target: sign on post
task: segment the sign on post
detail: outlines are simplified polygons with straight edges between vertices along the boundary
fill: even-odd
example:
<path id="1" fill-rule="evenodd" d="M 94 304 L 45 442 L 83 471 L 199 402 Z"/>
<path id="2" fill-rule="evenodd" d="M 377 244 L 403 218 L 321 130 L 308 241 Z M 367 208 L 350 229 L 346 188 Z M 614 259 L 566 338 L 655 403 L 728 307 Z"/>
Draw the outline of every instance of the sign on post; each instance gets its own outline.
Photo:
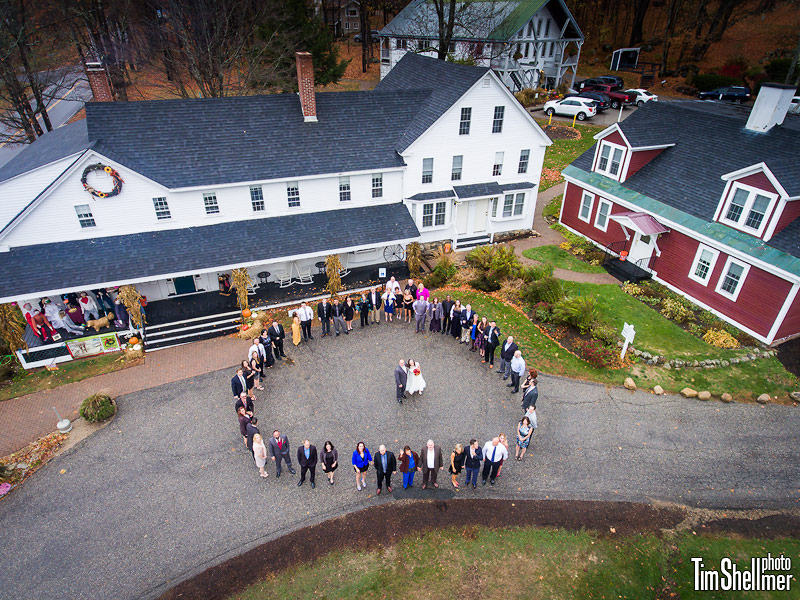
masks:
<path id="1" fill-rule="evenodd" d="M 633 342 L 635 335 L 634 325 L 625 323 L 622 331 L 622 335 L 624 339 L 624 342 L 621 353 L 621 360 L 624 360 L 629 344 Z"/>

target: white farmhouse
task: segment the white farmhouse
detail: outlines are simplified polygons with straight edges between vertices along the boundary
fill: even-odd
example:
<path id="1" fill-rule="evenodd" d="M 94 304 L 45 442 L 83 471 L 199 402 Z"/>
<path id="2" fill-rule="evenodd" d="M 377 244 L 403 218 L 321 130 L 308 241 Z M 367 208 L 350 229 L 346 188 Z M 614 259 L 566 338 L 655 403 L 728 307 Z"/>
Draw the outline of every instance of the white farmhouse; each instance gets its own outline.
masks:
<path id="1" fill-rule="evenodd" d="M 379 267 L 402 276 L 404 249 L 409 242 L 449 241 L 456 249 L 490 242 L 497 233 L 531 228 L 538 182 L 548 138 L 490 69 L 458 65 L 409 54 L 374 91 L 314 93 L 310 54 L 298 54 L 299 94 L 86 104 L 87 119 L 61 128 L 36 141 L 0 169 L 0 302 L 14 301 L 31 313 L 44 297 L 57 304 L 84 291 L 108 290 L 113 299 L 115 287 L 132 283 L 148 299 L 146 340 L 151 349 L 200 339 L 236 328 L 235 298 L 220 295 L 220 285 L 234 268 L 247 268 L 252 277 L 252 305 L 266 305 L 292 297 L 311 296 L 324 285 L 323 262 L 328 254 L 340 254 L 349 287 L 378 278 Z M 60 343 L 35 334 L 28 329 L 32 364 L 70 356 L 64 342 L 76 337 L 60 328 Z"/>
<path id="2" fill-rule="evenodd" d="M 458 0 L 455 7 L 453 35 L 447 51 L 451 58 L 493 68 L 507 87 L 515 91 L 525 88 L 556 87 L 570 75 L 569 83 L 573 86 L 584 36 L 563 0 L 506 0 L 490 1 Z M 412 0 L 399 14 L 380 31 L 381 45 L 381 78 L 385 77 L 408 52 L 436 57 L 439 44 L 439 22 L 434 3 L 429 0 Z M 449 15 L 449 2 L 443 2 L 446 20 Z"/>

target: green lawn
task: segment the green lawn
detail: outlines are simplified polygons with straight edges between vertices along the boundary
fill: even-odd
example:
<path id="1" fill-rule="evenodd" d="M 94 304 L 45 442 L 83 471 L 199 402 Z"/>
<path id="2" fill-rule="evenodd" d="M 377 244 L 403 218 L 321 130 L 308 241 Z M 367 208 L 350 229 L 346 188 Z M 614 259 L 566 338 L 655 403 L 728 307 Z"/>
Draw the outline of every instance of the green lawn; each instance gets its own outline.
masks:
<path id="1" fill-rule="evenodd" d="M 543 598 L 555 600 L 582 599 L 630 599 L 679 597 L 683 600 L 722 598 L 797 598 L 786 592 L 752 594 L 693 592 L 693 556 L 703 557 L 705 565 L 718 565 L 720 559 L 727 556 L 737 561 L 740 568 L 749 567 L 749 556 L 786 555 L 796 562 L 800 548 L 800 540 L 760 540 L 718 536 L 682 534 L 667 539 L 651 535 L 613 536 L 587 531 L 574 532 L 530 527 L 495 529 L 469 527 L 430 532 L 423 535 L 411 535 L 388 547 L 365 552 L 345 551 L 333 552 L 307 565 L 300 565 L 256 584 L 230 597 L 239 600 L 274 600 L 317 597 L 330 599 L 415 598 L 451 600 L 455 598 Z M 678 597 L 671 590 L 681 590 Z"/>
<path id="2" fill-rule="evenodd" d="M 116 352 L 94 357 L 58 364 L 58 371 L 48 371 L 43 368 L 32 371 L 21 370 L 11 381 L 0 386 L 0 401 L 6 400 L 43 390 L 50 389 L 98 375 L 115 371 L 139 364 L 142 359 L 126 360 L 121 352 Z"/>
<path id="3" fill-rule="evenodd" d="M 523 251 L 523 256 L 530 259 L 545 263 L 550 263 L 555 267 L 583 273 L 603 273 L 606 271 L 600 266 L 595 266 L 577 258 L 569 252 L 564 250 L 557 246 L 553 245 L 531 248 Z"/>
<path id="4" fill-rule="evenodd" d="M 581 139 L 555 139 L 551 146 L 547 148 L 543 165 L 543 169 L 549 169 L 559 172 L 587 150 L 595 143 L 593 136 L 605 128 L 599 126 L 580 124 L 576 124 L 576 128 L 581 134 Z M 539 190 L 542 191 L 559 183 L 562 179 L 554 180 L 544 177 L 540 183 Z M 547 119 L 536 119 L 542 127 L 547 124 Z"/>
<path id="5" fill-rule="evenodd" d="M 687 386 L 699 391 L 707 390 L 717 397 L 726 392 L 731 394 L 735 401 L 753 399 L 764 392 L 788 402 L 788 394 L 798 389 L 798 379 L 787 372 L 776 358 L 768 358 L 717 369 L 698 371 L 683 369 L 678 371 L 648 366 L 642 363 L 616 370 L 594 368 L 547 337 L 522 313 L 498 299 L 480 292 L 451 289 L 444 292 L 462 300 L 462 304 L 470 303 L 479 316 L 486 315 L 495 320 L 503 335 L 513 335 L 529 365 L 547 373 L 621 386 L 626 376 L 631 376 L 640 388 L 650 389 L 658 383 L 667 391 L 676 393 Z M 610 321 L 622 328 L 622 321 L 633 322 L 637 331 L 636 346 L 643 350 L 651 348 L 642 340 L 653 340 L 653 350 L 664 347 L 679 351 L 683 342 L 696 353 L 702 348 L 704 357 L 721 357 L 734 355 L 736 351 L 718 349 L 704 343 L 634 298 L 623 294 L 615 285 L 579 284 L 565 282 L 566 287 L 597 296 L 599 306 L 607 308 Z M 612 301 L 615 297 L 613 289 L 627 297 L 619 299 L 625 304 L 614 305 Z M 658 341 L 661 334 L 665 335 L 673 341 Z M 443 290 L 435 290 L 440 297 Z"/>

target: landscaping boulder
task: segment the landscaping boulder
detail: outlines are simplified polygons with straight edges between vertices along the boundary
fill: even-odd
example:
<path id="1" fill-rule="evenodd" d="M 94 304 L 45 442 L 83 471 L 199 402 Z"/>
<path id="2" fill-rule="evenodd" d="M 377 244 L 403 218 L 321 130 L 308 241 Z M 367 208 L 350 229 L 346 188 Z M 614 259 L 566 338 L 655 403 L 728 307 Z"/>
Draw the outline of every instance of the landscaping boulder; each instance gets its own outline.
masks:
<path id="1" fill-rule="evenodd" d="M 651 354 L 650 353 L 645 351 L 641 355 L 643 359 L 648 360 L 652 359 L 653 358 Z"/>
<path id="2" fill-rule="evenodd" d="M 659 385 L 655 385 L 653 388 L 653 390 L 654 394 L 659 395 L 663 395 L 664 393 L 664 389 Z"/>
<path id="3" fill-rule="evenodd" d="M 762 404 L 766 404 L 770 401 L 770 397 L 769 394 L 764 393 L 759 396 L 756 400 L 758 403 Z"/>
<path id="4" fill-rule="evenodd" d="M 705 401 L 710 400 L 712 395 L 709 391 L 700 391 L 697 395 L 697 399 Z"/>
<path id="5" fill-rule="evenodd" d="M 720 364 L 721 364 L 722 367 L 726 367 L 730 366 L 730 362 L 726 360 L 722 360 Z"/>
<path id="6" fill-rule="evenodd" d="M 624 387 L 629 390 L 633 390 L 632 391 L 637 389 L 637 387 L 634 381 L 631 377 L 627 377 L 624 382 Z"/>
<path id="7" fill-rule="evenodd" d="M 692 398 L 697 397 L 698 394 L 697 391 L 687 387 L 680 391 L 681 395 L 685 397 L 686 398 Z"/>
<path id="8" fill-rule="evenodd" d="M 729 403 L 733 401 L 733 398 L 731 394 L 727 393 L 723 393 L 721 397 L 721 400 L 726 403 Z"/>
<path id="9" fill-rule="evenodd" d="M 790 394 L 791 398 L 796 401 L 800 401 L 800 391 L 795 391 Z"/>

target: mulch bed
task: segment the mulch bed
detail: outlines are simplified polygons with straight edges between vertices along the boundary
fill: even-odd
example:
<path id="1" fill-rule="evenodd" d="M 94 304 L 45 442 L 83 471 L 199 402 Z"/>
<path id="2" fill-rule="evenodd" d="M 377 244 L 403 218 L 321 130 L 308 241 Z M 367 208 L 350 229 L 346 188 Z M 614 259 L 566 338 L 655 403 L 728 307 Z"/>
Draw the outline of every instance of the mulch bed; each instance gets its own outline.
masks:
<path id="1" fill-rule="evenodd" d="M 582 134 L 577 129 L 554 123 L 544 126 L 543 129 L 550 139 L 582 139 Z"/>
<path id="2" fill-rule="evenodd" d="M 213 567 L 181 583 L 160 597 L 164 599 L 189 598 L 224 599 L 252 584 L 289 567 L 317 559 L 331 552 L 344 549 L 369 550 L 394 543 L 407 535 L 439 528 L 464 527 L 464 535 L 473 535 L 470 528 L 474 526 L 503 527 L 519 525 L 593 530 L 605 535 L 631 535 L 639 533 L 659 533 L 661 529 L 673 528 L 684 519 L 685 513 L 680 509 L 656 507 L 639 503 L 578 501 L 463 499 L 465 500 L 393 502 L 369 508 L 295 531 Z"/>

